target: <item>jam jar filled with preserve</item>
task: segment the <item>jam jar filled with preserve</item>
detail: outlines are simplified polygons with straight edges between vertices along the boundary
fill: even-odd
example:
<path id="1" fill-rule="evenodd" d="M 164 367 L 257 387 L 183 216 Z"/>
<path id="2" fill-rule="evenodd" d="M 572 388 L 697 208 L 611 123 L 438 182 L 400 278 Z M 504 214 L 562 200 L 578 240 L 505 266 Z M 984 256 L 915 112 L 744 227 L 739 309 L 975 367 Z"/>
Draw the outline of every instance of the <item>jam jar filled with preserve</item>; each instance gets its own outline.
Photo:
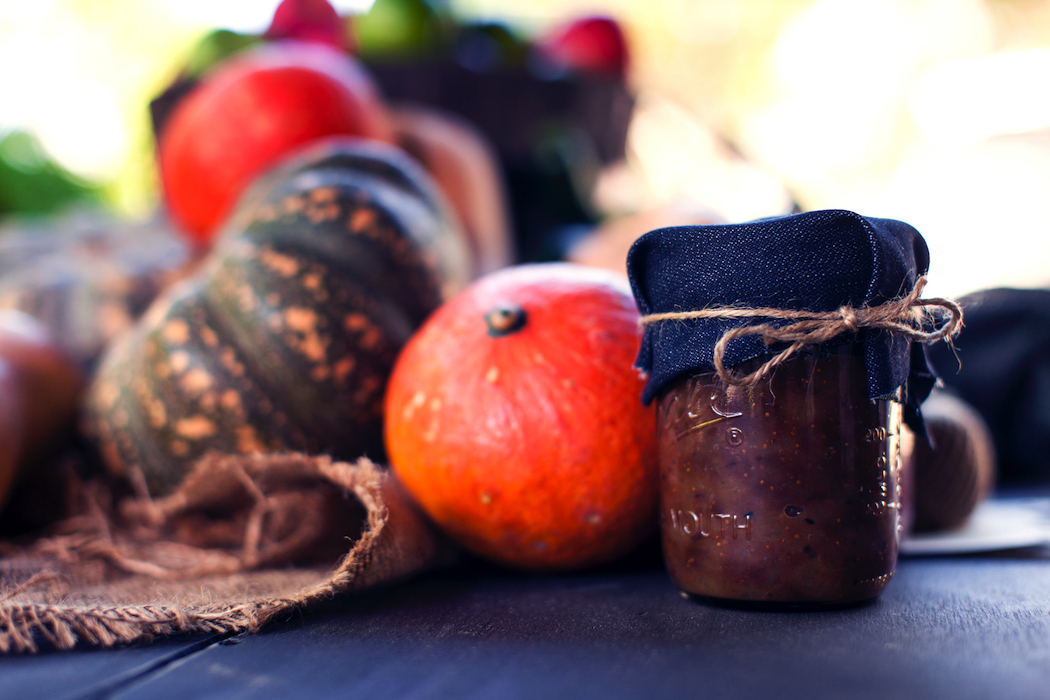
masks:
<path id="1" fill-rule="evenodd" d="M 633 243 L 626 264 L 644 331 L 636 366 L 648 375 L 641 399 L 657 403 L 661 478 L 661 525 L 666 567 L 680 589 L 698 597 L 765 604 L 846 605 L 876 598 L 894 575 L 901 521 L 901 421 L 919 436 L 925 434 L 920 409 L 936 380 L 922 346 L 958 332 L 962 310 L 950 300 L 921 298 L 931 260 L 921 234 L 905 222 L 861 216 L 849 211 L 827 209 L 737 224 L 674 227 L 647 232 Z"/>
<path id="2" fill-rule="evenodd" d="M 798 354 L 752 387 L 729 385 L 713 372 L 694 372 L 676 382 L 658 400 L 662 540 L 668 572 L 679 589 L 702 597 L 771 603 L 848 604 L 878 597 L 893 575 L 899 536 L 901 403 L 891 398 L 869 400 L 863 354 L 855 343 Z"/>

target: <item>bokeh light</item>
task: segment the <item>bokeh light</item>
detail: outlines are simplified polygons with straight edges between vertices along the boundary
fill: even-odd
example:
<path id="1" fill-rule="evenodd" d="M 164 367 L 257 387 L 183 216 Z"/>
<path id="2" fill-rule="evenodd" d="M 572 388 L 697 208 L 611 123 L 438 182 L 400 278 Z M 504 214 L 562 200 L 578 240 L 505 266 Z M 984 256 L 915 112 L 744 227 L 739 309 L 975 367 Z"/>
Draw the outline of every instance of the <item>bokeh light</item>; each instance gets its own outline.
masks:
<path id="1" fill-rule="evenodd" d="M 990 285 L 1050 286 L 1050 206 L 1044 193 L 1050 180 L 1050 44 L 1050 4 L 1005 0 L 458 0 L 451 8 L 465 16 L 499 18 L 526 32 L 536 32 L 568 18 L 598 12 L 621 20 L 634 52 L 631 78 L 639 103 L 629 137 L 627 162 L 610 169 L 600 181 L 598 199 L 610 214 L 688 201 L 730 222 L 781 213 L 796 203 L 804 209 L 842 208 L 909 221 L 922 231 L 933 252 L 931 293 L 959 294 Z M 50 156 L 76 174 L 103 185 L 106 203 L 122 214 L 145 217 L 156 205 L 157 195 L 147 103 L 175 74 L 190 48 L 211 27 L 258 33 L 267 25 L 277 0 L 39 0 L 0 4 L 0 134 L 21 128 L 33 132 Z M 342 0 L 334 3 L 342 13 L 364 12 L 372 0 Z"/>

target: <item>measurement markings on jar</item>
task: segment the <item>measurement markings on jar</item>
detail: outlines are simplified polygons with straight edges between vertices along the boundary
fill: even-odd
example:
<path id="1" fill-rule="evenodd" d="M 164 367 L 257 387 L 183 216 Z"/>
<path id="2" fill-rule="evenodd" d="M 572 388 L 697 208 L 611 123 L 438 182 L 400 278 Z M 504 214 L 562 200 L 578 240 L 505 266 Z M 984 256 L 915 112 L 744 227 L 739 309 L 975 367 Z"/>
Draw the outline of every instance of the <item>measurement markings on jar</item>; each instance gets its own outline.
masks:
<path id="1" fill-rule="evenodd" d="M 895 487 L 891 485 L 889 462 L 885 455 L 880 455 L 875 463 L 880 471 L 874 486 L 862 486 L 859 490 L 865 499 L 864 511 L 866 515 L 879 517 L 892 510 L 900 511 L 900 484 L 898 480 Z M 895 458 L 893 469 L 895 477 L 899 464 L 898 459 Z"/>
<path id="2" fill-rule="evenodd" d="M 670 514 L 673 530 L 683 533 L 691 537 L 714 537 L 727 540 L 727 532 L 731 534 L 732 539 L 737 539 L 742 531 L 746 540 L 752 540 L 752 513 L 740 516 L 734 514 L 716 513 L 712 512 L 705 514 L 702 510 L 698 515 L 695 511 L 671 509 Z"/>
<path id="3" fill-rule="evenodd" d="M 865 441 L 869 443 L 882 441 L 887 439 L 889 434 L 887 429 L 884 427 L 868 428 L 865 435 Z"/>

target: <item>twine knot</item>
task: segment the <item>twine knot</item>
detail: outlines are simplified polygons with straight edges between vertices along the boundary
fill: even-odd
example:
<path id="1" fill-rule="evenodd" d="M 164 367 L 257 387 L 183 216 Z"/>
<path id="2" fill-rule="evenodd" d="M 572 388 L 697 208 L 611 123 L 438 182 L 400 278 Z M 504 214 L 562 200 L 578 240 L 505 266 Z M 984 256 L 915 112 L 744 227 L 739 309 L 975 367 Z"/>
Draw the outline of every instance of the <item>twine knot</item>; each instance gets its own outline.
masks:
<path id="1" fill-rule="evenodd" d="M 842 306 L 838 310 L 844 324 L 849 331 L 855 333 L 860 328 L 859 321 L 856 310 L 848 306 Z"/>
<path id="2" fill-rule="evenodd" d="M 740 327 L 728 330 L 714 346 L 713 363 L 720 378 L 727 383 L 740 386 L 753 386 L 804 347 L 823 343 L 847 333 L 855 333 L 863 328 L 882 330 L 928 344 L 942 340 L 951 341 L 962 329 L 963 313 L 961 307 L 953 300 L 942 298 L 921 299 L 921 293 L 927 283 L 926 276 L 920 276 L 908 294 L 875 306 L 852 307 L 844 305 L 832 313 L 772 308 L 744 308 L 732 306 L 710 307 L 694 311 L 649 314 L 639 319 L 642 326 L 668 321 L 709 318 L 722 319 L 761 318 L 791 321 L 786 325 L 778 327 L 768 323 Z M 730 341 L 750 335 L 759 335 L 767 345 L 789 343 L 788 347 L 778 353 L 756 370 L 746 375 L 740 375 L 725 367 L 724 357 Z M 935 307 L 945 310 L 950 314 L 947 318 L 936 318 L 928 309 Z M 931 321 L 932 331 L 924 330 L 926 320 Z"/>

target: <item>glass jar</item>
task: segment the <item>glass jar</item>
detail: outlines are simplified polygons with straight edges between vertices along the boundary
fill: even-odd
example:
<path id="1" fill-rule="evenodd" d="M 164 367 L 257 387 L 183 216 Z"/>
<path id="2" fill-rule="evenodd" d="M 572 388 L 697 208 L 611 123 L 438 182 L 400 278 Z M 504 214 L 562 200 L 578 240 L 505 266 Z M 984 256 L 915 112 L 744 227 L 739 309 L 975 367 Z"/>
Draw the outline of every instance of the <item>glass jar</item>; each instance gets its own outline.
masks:
<path id="1" fill-rule="evenodd" d="M 675 584 L 686 593 L 718 599 L 774 603 L 845 604 L 876 598 L 894 574 L 899 536 L 901 403 L 897 400 L 869 400 L 863 350 L 854 344 L 794 356 L 753 387 L 728 386 L 713 373 L 697 373 L 679 380 L 659 399 L 658 414 L 661 485 L 661 531 L 666 564 Z M 736 366 L 735 371 L 745 373 L 757 368 L 766 357 Z"/>

